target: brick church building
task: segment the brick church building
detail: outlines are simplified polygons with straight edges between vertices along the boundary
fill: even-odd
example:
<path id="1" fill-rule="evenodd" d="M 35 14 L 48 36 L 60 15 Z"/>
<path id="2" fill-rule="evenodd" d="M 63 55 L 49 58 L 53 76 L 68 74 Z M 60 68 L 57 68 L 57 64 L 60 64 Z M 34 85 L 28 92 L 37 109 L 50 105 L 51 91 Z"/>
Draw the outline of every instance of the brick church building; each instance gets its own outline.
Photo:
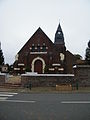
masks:
<path id="1" fill-rule="evenodd" d="M 75 65 L 75 58 L 73 54 L 67 50 L 66 49 L 64 38 L 64 35 L 61 27 L 60 24 L 59 24 L 57 29 L 55 35 L 54 43 L 50 40 L 48 36 L 44 33 L 42 29 L 39 27 L 36 31 L 26 43 L 17 54 L 15 60 L 14 64 L 13 65 L 15 74 L 16 73 L 24 73 L 25 71 L 36 72 L 40 74 L 45 73 L 59 73 L 64 74 L 64 73 L 68 74 L 73 73 L 73 65 Z"/>

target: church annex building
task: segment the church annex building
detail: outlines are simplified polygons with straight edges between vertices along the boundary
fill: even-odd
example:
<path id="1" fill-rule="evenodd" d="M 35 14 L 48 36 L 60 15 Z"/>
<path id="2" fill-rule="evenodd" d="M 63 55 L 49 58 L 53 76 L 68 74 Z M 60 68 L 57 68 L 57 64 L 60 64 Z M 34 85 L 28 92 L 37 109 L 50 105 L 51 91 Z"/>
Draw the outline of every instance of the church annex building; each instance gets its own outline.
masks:
<path id="1" fill-rule="evenodd" d="M 25 71 L 36 72 L 39 74 L 48 73 L 54 73 L 69 74 L 73 73 L 73 65 L 75 65 L 75 58 L 73 54 L 70 51 L 66 50 L 65 42 L 64 39 L 64 35 L 61 27 L 60 24 L 59 24 L 57 29 L 55 35 L 54 43 L 50 40 L 48 36 L 44 33 L 42 29 L 39 27 L 36 31 L 26 43 L 17 54 L 16 57 L 14 64 L 13 65 L 15 74 L 16 73 L 24 73 Z"/>

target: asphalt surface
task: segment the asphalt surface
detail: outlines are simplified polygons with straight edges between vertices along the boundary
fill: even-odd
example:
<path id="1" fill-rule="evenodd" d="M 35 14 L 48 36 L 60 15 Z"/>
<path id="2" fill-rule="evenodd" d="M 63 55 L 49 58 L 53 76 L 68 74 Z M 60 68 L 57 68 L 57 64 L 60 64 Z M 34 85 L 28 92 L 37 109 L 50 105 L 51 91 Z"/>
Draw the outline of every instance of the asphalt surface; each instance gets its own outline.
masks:
<path id="1" fill-rule="evenodd" d="M 90 120 L 90 93 L 81 93 L 83 94 L 77 93 L 70 93 L 62 94 L 64 93 L 54 94 L 45 94 L 47 93 L 41 94 L 28 94 L 20 93 L 11 95 L 13 94 L 11 93 L 0 93 L 0 120 Z M 9 96 L 10 95 L 12 96 Z"/>

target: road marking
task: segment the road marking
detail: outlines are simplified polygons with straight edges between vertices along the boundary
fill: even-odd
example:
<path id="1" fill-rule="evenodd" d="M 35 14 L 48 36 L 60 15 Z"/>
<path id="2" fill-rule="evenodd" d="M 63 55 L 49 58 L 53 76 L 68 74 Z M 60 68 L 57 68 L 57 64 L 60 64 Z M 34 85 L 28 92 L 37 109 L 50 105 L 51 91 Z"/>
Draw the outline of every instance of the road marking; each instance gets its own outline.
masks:
<path id="1" fill-rule="evenodd" d="M 65 104 L 90 104 L 90 101 L 63 101 L 60 103 Z"/>
<path id="2" fill-rule="evenodd" d="M 6 92 L 0 92 L 0 94 L 8 94 L 17 95 L 18 93 Z"/>
<path id="3" fill-rule="evenodd" d="M 28 101 L 16 100 L 0 100 L 0 102 L 7 102 L 20 103 L 35 103 L 37 101 Z"/>
<path id="4" fill-rule="evenodd" d="M 32 100 L 32 101 L 17 100 L 8 100 L 8 97 L 11 97 L 18 94 L 18 93 L 5 92 L 0 92 L 0 102 L 7 102 L 20 103 L 34 103 L 37 102 Z"/>
<path id="5" fill-rule="evenodd" d="M 0 97 L 0 100 L 5 100 L 9 97 Z"/>
<path id="6" fill-rule="evenodd" d="M 6 92 L 0 92 L 0 100 L 5 100 L 9 98 L 7 97 L 11 97 L 18 94 L 18 93 Z"/>
<path id="7" fill-rule="evenodd" d="M 7 94 L 0 94 L 1 97 L 6 97 L 4 96 L 11 97 L 15 95 Z"/>

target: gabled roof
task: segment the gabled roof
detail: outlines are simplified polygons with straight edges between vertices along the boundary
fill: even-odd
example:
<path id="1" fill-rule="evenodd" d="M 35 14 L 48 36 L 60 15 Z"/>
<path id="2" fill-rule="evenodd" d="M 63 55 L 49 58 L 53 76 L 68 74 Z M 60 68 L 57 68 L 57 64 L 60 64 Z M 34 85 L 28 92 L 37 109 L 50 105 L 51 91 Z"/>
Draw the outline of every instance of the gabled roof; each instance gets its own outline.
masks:
<path id="1" fill-rule="evenodd" d="M 43 31 L 40 27 L 36 30 L 36 31 L 25 44 L 18 53 L 20 53 L 23 48 L 28 44 L 29 44 L 29 43 L 33 38 L 36 34 L 38 38 L 36 40 L 40 37 L 41 33 L 42 34 L 48 39 L 51 44 L 53 44 L 53 43 L 50 39 Z"/>

